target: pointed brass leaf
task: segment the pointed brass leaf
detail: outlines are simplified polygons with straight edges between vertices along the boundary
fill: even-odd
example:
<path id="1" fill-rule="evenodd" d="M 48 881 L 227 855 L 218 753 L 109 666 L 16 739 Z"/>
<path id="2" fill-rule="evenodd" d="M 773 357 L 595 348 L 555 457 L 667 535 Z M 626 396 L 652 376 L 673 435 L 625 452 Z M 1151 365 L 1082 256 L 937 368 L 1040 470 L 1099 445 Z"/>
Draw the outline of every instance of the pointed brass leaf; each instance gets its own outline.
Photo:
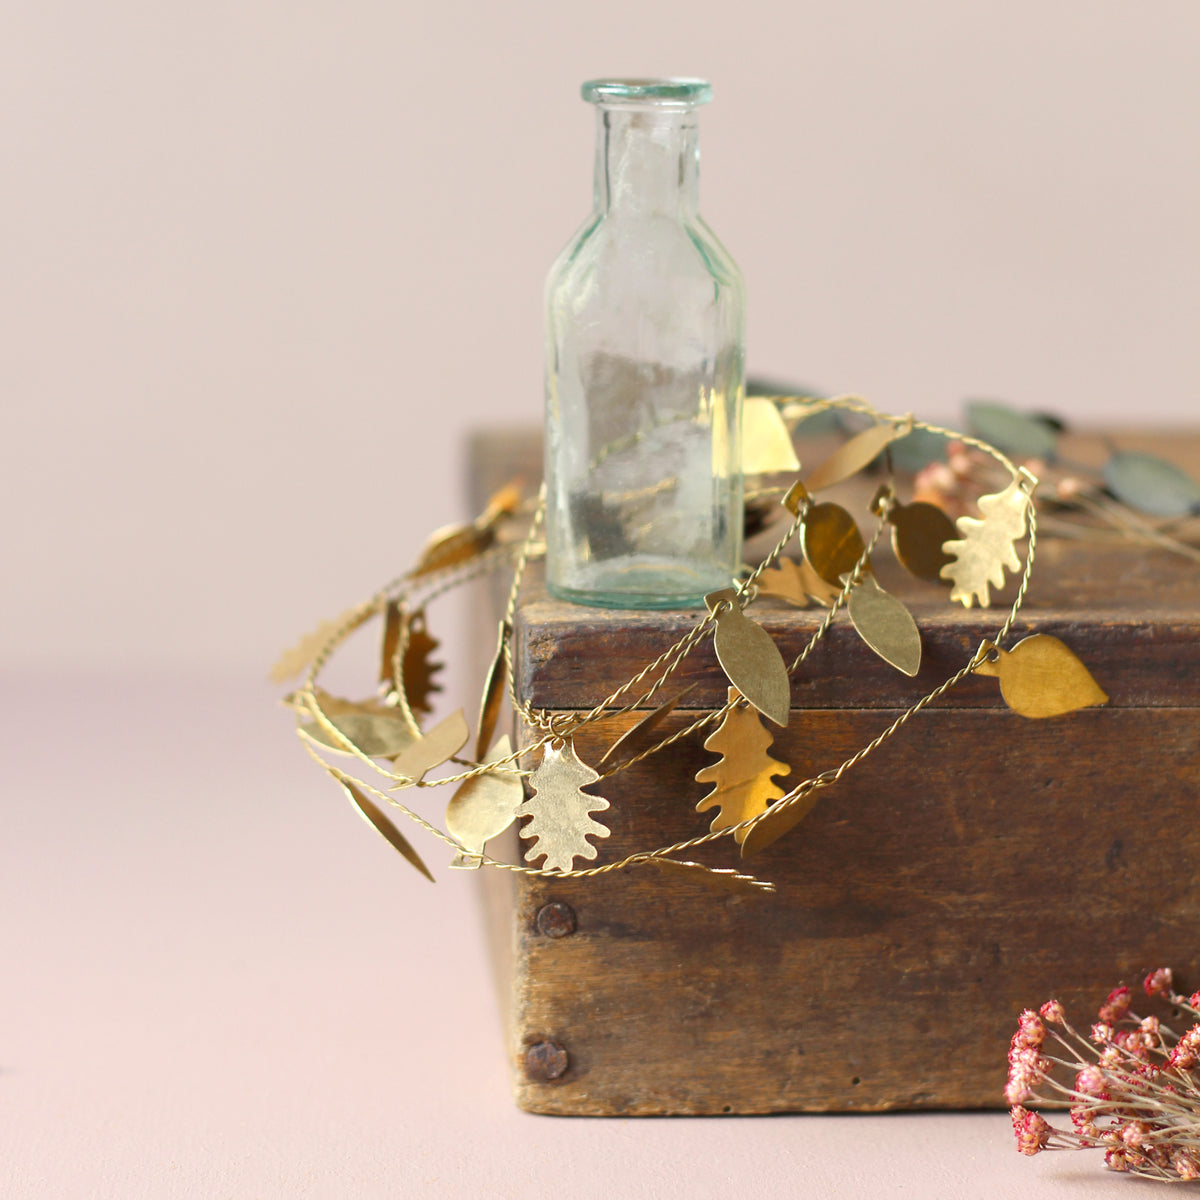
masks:
<path id="1" fill-rule="evenodd" d="M 778 647 L 762 627 L 745 616 L 738 604 L 735 590 L 730 588 L 708 594 L 704 599 L 710 611 L 716 614 L 717 626 L 714 636 L 714 646 L 719 663 L 733 686 L 759 711 L 780 726 L 787 726 L 790 710 L 790 685 L 786 666 Z"/>
<path id="2" fill-rule="evenodd" d="M 841 506 L 830 502 L 811 506 L 800 530 L 801 544 L 805 557 L 817 575 L 827 583 L 840 589 L 840 577 L 851 572 L 865 553 L 865 543 L 852 516 Z M 867 563 L 863 573 L 870 569 Z"/>
<path id="3" fill-rule="evenodd" d="M 403 752 L 416 740 L 418 733 L 398 708 L 387 706 L 374 699 L 358 702 L 346 701 L 316 688 L 314 696 L 325 719 L 345 736 L 360 753 L 369 757 L 390 758 Z M 348 754 L 353 752 L 315 720 L 307 706 L 297 699 L 288 697 L 301 721 L 299 728 L 315 741 L 336 752 Z"/>
<path id="4" fill-rule="evenodd" d="M 414 867 L 430 881 L 435 882 L 431 873 L 417 852 L 399 830 L 377 805 L 356 786 L 344 777 L 335 776 L 360 816 L 370 825 Z"/>
<path id="5" fill-rule="evenodd" d="M 296 676 L 309 667 L 325 647 L 339 631 L 344 629 L 347 634 L 360 627 L 377 611 L 377 604 L 372 601 L 347 610 L 336 618 L 322 622 L 317 628 L 306 635 L 297 643 L 281 654 L 271 669 L 269 677 L 272 683 L 280 684 Z"/>
<path id="6" fill-rule="evenodd" d="M 770 398 L 748 397 L 744 400 L 742 439 L 742 470 L 745 475 L 761 474 L 799 470 L 800 464 L 795 454 L 790 435 L 777 406 Z"/>
<path id="7" fill-rule="evenodd" d="M 495 525 L 502 517 L 512 515 L 520 506 L 522 494 L 522 480 L 518 476 L 508 482 L 490 496 L 481 515 L 476 523 L 479 527 L 489 528 Z"/>
<path id="8" fill-rule="evenodd" d="M 916 501 L 909 504 L 894 503 L 887 518 L 892 527 L 892 541 L 897 560 L 913 575 L 926 581 L 944 583 L 949 582 L 941 576 L 942 569 L 951 561 L 951 556 L 944 548 L 945 543 L 956 538 L 957 531 L 949 516 L 939 507 L 924 501 Z"/>
<path id="9" fill-rule="evenodd" d="M 999 677 L 1002 697 L 1013 711 L 1027 718 L 1048 718 L 1088 707 L 1107 704 L 1109 698 L 1075 654 L 1060 640 L 1050 635 L 1036 634 L 1023 639 L 1010 652 L 993 646 L 997 658 L 980 663 L 975 669 L 976 674 Z"/>
<path id="10" fill-rule="evenodd" d="M 776 890 L 774 884 L 725 868 L 712 868 L 700 863 L 660 857 L 648 859 L 648 864 L 658 869 L 661 873 L 697 882 L 711 889 L 739 894 L 752 893 L 772 893 Z"/>
<path id="11" fill-rule="evenodd" d="M 912 423 L 908 421 L 898 427 L 889 423 L 880 423 L 867 428 L 844 443 L 826 460 L 817 467 L 804 482 L 810 493 L 823 490 L 856 474 L 870 464 L 893 441 L 911 431 Z"/>
<path id="12" fill-rule="evenodd" d="M 901 601 L 881 587 L 872 576 L 864 574 L 857 585 L 852 588 L 847 599 L 847 606 L 852 623 L 862 639 L 878 656 L 906 675 L 915 677 L 920 667 L 922 645 L 919 631 L 914 619 Z"/>
<path id="13" fill-rule="evenodd" d="M 486 774 L 467 779 L 458 786 L 446 809 L 446 828 L 472 855 L 459 855 L 454 865 L 467 868 L 480 867 L 480 856 L 488 840 L 502 832 L 513 822 L 524 799 L 522 780 L 514 763 Z M 502 735 L 482 761 L 492 763 L 508 757 L 512 751 L 508 735 Z"/>
<path id="14" fill-rule="evenodd" d="M 463 713 L 460 708 L 442 721 L 426 734 L 417 739 L 394 760 L 394 773 L 405 776 L 415 783 L 423 779 L 425 773 L 448 760 L 465 745 L 469 737 L 469 730 Z"/>
<path id="15" fill-rule="evenodd" d="M 398 682 L 395 661 L 399 644 L 403 621 L 403 609 L 398 600 L 389 600 L 385 606 L 384 627 L 381 645 L 379 676 L 379 683 L 385 685 L 390 690 L 398 687 Z"/>
<path id="16" fill-rule="evenodd" d="M 768 810 L 749 831 L 742 842 L 741 854 L 744 859 L 764 850 L 788 833 L 806 817 L 816 805 L 818 791 L 814 789 L 786 807 L 776 805 Z"/>
<path id="17" fill-rule="evenodd" d="M 613 769 L 625 763 L 653 745 L 659 740 L 656 732 L 663 721 L 685 697 L 698 685 L 694 683 L 678 691 L 639 720 L 614 741 L 599 761 L 601 765 L 612 759 Z"/>
<path id="18" fill-rule="evenodd" d="M 496 538 L 492 527 L 479 528 L 473 525 L 457 525 L 443 528 L 432 535 L 410 574 L 416 577 L 469 561 L 490 548 Z"/>
<path id="19" fill-rule="evenodd" d="M 476 761 L 480 761 L 492 739 L 503 703 L 507 683 L 506 646 L 511 630 L 508 622 L 501 620 L 498 626 L 497 646 L 486 679 L 482 695 L 475 754 Z"/>

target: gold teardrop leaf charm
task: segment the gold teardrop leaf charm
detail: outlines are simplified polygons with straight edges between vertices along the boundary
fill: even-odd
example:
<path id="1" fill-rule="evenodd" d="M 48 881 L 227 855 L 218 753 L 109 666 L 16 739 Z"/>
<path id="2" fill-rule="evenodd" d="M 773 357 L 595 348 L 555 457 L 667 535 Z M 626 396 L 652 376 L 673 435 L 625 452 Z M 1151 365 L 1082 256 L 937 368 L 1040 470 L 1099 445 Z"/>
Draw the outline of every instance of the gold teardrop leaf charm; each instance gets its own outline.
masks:
<path id="1" fill-rule="evenodd" d="M 1010 652 L 991 645 L 994 656 L 975 666 L 975 674 L 998 677 L 1003 698 L 1013 711 L 1027 718 L 1048 718 L 1088 707 L 1107 704 L 1109 698 L 1075 654 L 1060 640 L 1050 635 L 1036 634 L 1021 640 Z"/>
<path id="2" fill-rule="evenodd" d="M 844 443 L 827 459 L 817 467 L 804 482 L 809 492 L 820 491 L 853 476 L 870 464 L 888 445 L 899 437 L 911 432 L 913 422 L 909 419 L 898 426 L 887 423 L 879 423 L 864 430 Z"/>
<path id="3" fill-rule="evenodd" d="M 522 780 L 514 763 L 462 781 L 448 804 L 445 816 L 447 831 L 472 853 L 468 855 L 458 854 L 451 865 L 458 868 L 474 869 L 481 865 L 480 857 L 488 841 L 502 832 L 514 821 L 524 798 Z M 482 762 L 488 764 L 510 757 L 512 751 L 509 735 L 501 735 Z"/>
<path id="4" fill-rule="evenodd" d="M 324 719 L 337 733 L 332 732 L 316 719 L 315 715 L 300 696 L 287 698 L 301 719 L 300 729 L 308 737 L 331 750 L 346 754 L 355 752 L 346 744 L 347 739 L 358 752 L 369 757 L 391 758 L 409 748 L 420 734 L 400 708 L 388 706 L 375 699 L 360 702 L 346 701 L 315 688 L 313 698 Z"/>
<path id="5" fill-rule="evenodd" d="M 847 606 L 852 623 L 865 644 L 891 666 L 911 677 L 918 673 L 921 660 L 921 640 L 918 628 L 912 616 L 900 600 L 880 587 L 873 576 L 865 576 L 852 588 L 847 599 Z"/>
<path id="6" fill-rule="evenodd" d="M 941 576 L 942 568 L 951 561 L 951 556 L 943 548 L 945 543 L 956 538 L 958 532 L 952 520 L 940 507 L 924 501 L 916 501 L 909 504 L 894 503 L 887 518 L 892 527 L 892 542 L 896 557 L 903 567 L 913 575 L 927 581 L 945 584 L 950 582 Z"/>
<path id="7" fill-rule="evenodd" d="M 781 654 L 768 633 L 759 625 L 745 616 L 738 604 L 736 590 L 729 588 L 710 593 L 705 598 L 706 604 L 717 620 L 714 642 L 717 658 L 729 681 L 758 711 L 780 726 L 787 726 L 790 710 L 790 685 L 786 667 Z"/>
<path id="8" fill-rule="evenodd" d="M 801 544 L 806 559 L 818 576 L 827 583 L 840 589 L 840 577 L 853 571 L 865 551 L 865 545 L 854 518 L 841 506 L 833 503 L 824 503 L 811 506 L 800 530 Z"/>
<path id="9" fill-rule="evenodd" d="M 469 737 L 469 730 L 463 712 L 459 709 L 436 725 L 429 733 L 418 738 L 394 760 L 394 772 L 411 780 L 413 784 L 420 781 L 428 771 L 448 760 L 465 745 Z M 412 786 L 410 784 L 397 784 L 396 787 Z"/>
<path id="10" fill-rule="evenodd" d="M 663 721 L 675 708 L 697 685 L 693 683 L 676 693 L 644 716 L 615 740 L 599 761 L 601 765 L 611 760 L 610 772 L 624 764 L 655 744 L 658 739 L 656 731 Z"/>
<path id="11" fill-rule="evenodd" d="M 380 657 L 379 682 L 384 687 L 380 690 L 391 691 L 399 686 L 399 673 L 396 658 L 400 643 L 405 611 L 398 600 L 390 600 L 386 603 Z"/>
<path id="12" fill-rule="evenodd" d="M 744 859 L 764 850 L 788 833 L 806 817 L 816 805 L 819 791 L 815 788 L 794 799 L 772 805 L 750 828 L 742 842 L 741 855 Z"/>

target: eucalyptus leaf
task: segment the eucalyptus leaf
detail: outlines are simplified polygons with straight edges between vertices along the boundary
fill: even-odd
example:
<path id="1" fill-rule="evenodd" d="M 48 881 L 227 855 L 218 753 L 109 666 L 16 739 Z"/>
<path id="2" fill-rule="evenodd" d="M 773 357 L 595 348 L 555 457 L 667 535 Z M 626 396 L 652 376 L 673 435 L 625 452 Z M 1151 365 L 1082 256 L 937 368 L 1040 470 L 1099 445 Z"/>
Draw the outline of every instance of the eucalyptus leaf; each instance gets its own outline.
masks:
<path id="1" fill-rule="evenodd" d="M 888 449 L 894 469 L 905 472 L 917 472 L 930 463 L 945 458 L 946 450 L 946 436 L 923 429 L 914 429 L 912 432 L 894 441 Z"/>
<path id="2" fill-rule="evenodd" d="M 1103 467 L 1103 478 L 1108 489 L 1118 500 L 1142 512 L 1159 517 L 1173 518 L 1200 513 L 1200 485 L 1176 465 L 1155 456 L 1138 452 L 1116 452 Z"/>
<path id="3" fill-rule="evenodd" d="M 1004 453 L 1020 458 L 1037 458 L 1051 461 L 1055 454 L 1058 433 L 1051 425 L 1034 415 L 1020 412 L 1002 403 L 991 401 L 971 401 L 965 405 L 966 423 L 969 432 L 994 446 Z"/>

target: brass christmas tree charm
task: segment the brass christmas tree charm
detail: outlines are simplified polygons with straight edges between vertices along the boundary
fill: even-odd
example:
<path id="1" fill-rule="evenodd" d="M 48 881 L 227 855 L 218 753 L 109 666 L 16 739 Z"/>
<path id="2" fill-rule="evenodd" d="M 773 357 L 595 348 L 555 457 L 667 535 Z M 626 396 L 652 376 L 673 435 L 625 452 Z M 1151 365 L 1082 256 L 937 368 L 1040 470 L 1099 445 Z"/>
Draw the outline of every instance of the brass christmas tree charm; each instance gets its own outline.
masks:
<path id="1" fill-rule="evenodd" d="M 542 870 L 570 871 L 575 858 L 596 859 L 598 849 L 586 839 L 590 837 L 609 837 L 610 830 L 591 818 L 591 813 L 606 810 L 610 803 L 602 797 L 585 794 L 581 788 L 600 779 L 599 774 L 577 758 L 571 741 L 552 742 L 545 746 L 541 763 L 528 780 L 533 794 L 521 804 L 516 815 L 531 818 L 521 831 L 521 837 L 535 839 L 525 853 L 526 861 L 532 863 L 539 858 L 545 857 Z"/>
<path id="2" fill-rule="evenodd" d="M 700 813 L 717 806 L 720 810 L 713 818 L 711 829 L 715 832 L 741 823 L 764 812 L 770 804 L 786 793 L 773 782 L 773 777 L 790 774 L 791 767 L 770 757 L 767 751 L 773 742 L 772 736 L 762 725 L 753 709 L 739 705 L 730 711 L 717 729 L 704 743 L 705 748 L 722 756 L 719 762 L 701 769 L 695 776 L 697 783 L 713 783 L 713 789 L 695 806 Z M 735 687 L 728 688 L 728 701 L 732 703 L 742 698 Z M 733 835 L 739 843 L 745 839 L 747 829 Z"/>
<path id="3" fill-rule="evenodd" d="M 963 516 L 956 523 L 962 539 L 945 542 L 943 549 L 953 559 L 940 569 L 942 578 L 953 581 L 951 599 L 960 601 L 969 609 L 976 600 L 983 607 L 990 607 L 989 585 L 998 589 L 1004 585 L 1005 570 L 1016 573 L 1022 566 L 1014 544 L 1025 535 L 1029 500 L 1018 479 L 1014 479 L 1003 492 L 981 496 L 978 502 L 984 520 Z"/>

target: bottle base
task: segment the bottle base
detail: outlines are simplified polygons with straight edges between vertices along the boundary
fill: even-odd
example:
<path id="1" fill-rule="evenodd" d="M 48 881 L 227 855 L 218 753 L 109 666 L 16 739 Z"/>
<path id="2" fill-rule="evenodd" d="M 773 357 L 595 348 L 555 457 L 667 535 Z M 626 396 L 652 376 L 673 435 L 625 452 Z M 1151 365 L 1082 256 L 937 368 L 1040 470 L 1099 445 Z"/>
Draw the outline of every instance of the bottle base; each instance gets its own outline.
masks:
<path id="1" fill-rule="evenodd" d="M 703 608 L 705 594 L 731 585 L 732 576 L 714 569 L 703 571 L 671 559 L 639 555 L 608 560 L 602 563 L 587 564 L 576 572 L 569 585 L 547 579 L 547 589 L 553 597 L 577 604 L 598 607 L 633 609 L 686 609 Z"/>

